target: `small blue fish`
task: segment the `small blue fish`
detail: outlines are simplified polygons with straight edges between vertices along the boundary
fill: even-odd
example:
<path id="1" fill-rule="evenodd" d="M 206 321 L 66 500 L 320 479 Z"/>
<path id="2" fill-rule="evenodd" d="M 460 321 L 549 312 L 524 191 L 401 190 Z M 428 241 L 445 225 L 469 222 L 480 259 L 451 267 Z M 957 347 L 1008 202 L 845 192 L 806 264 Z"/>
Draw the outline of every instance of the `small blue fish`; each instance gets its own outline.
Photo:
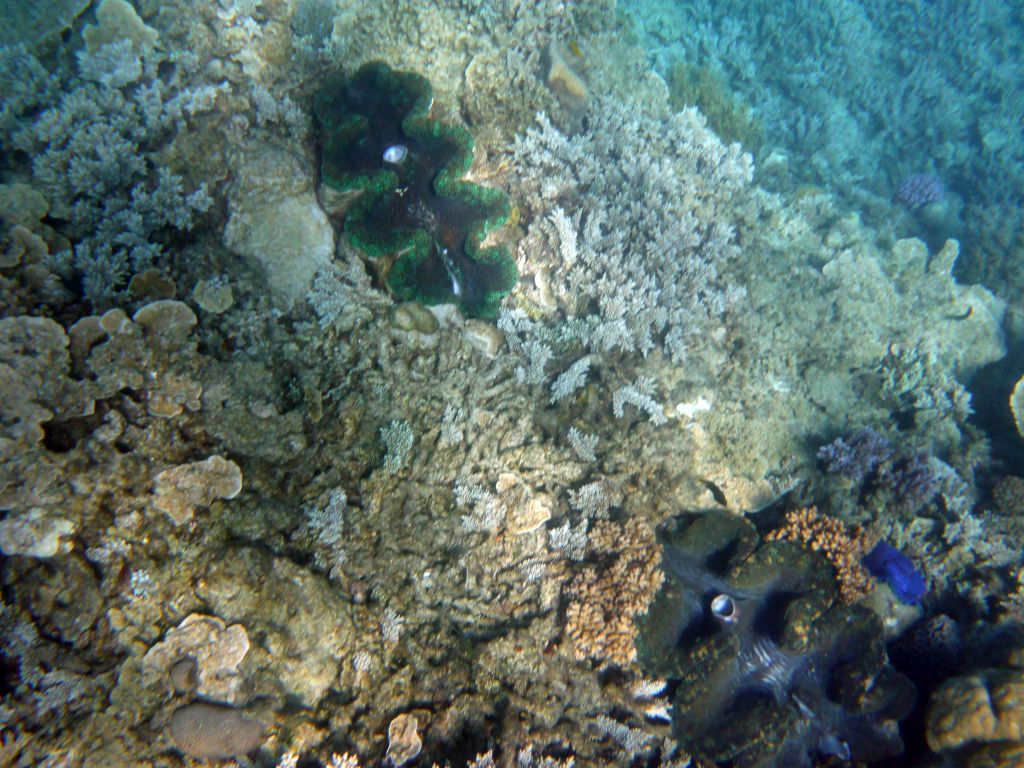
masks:
<path id="1" fill-rule="evenodd" d="M 861 561 L 863 566 L 876 578 L 886 581 L 896 596 L 904 603 L 913 604 L 919 603 L 927 591 L 926 581 L 921 573 L 917 571 L 910 559 L 898 550 L 883 542 L 879 542 Z"/>

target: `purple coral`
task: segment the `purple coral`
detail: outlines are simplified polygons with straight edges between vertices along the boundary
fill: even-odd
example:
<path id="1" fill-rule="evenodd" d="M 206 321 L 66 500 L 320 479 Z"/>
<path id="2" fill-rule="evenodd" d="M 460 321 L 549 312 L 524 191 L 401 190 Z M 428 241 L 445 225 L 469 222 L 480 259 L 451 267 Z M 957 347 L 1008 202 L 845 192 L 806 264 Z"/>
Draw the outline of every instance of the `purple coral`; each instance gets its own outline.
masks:
<path id="1" fill-rule="evenodd" d="M 846 438 L 839 437 L 831 443 L 820 448 L 817 455 L 823 469 L 830 474 L 837 474 L 858 485 L 874 473 L 878 467 L 892 457 L 894 451 L 889 441 L 871 428 L 861 428 Z"/>
<path id="2" fill-rule="evenodd" d="M 939 481 L 929 453 L 925 451 L 918 451 L 908 456 L 904 456 L 878 473 L 877 481 L 879 486 L 888 490 L 899 505 L 907 509 L 917 509 L 932 500 L 939 488 Z"/>
<path id="3" fill-rule="evenodd" d="M 918 173 L 906 177 L 898 185 L 893 196 L 894 201 L 901 203 L 911 209 L 917 209 L 934 202 L 941 201 L 945 195 L 944 185 L 940 177 L 931 173 Z"/>

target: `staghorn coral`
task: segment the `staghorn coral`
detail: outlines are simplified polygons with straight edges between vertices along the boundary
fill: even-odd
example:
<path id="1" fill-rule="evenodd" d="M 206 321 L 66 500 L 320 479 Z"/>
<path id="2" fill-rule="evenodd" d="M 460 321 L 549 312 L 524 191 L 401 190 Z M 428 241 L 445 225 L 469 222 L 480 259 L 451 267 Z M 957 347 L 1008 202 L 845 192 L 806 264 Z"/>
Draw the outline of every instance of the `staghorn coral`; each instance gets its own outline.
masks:
<path id="1" fill-rule="evenodd" d="M 840 520 L 820 514 L 814 506 L 789 511 L 782 526 L 770 532 L 766 537 L 766 541 L 792 541 L 810 550 L 822 553 L 834 569 L 841 599 L 846 603 L 854 603 L 874 589 L 871 577 L 861 564 L 861 560 L 871 549 L 874 543 L 871 537 L 859 526 L 846 527 Z"/>
<path id="2" fill-rule="evenodd" d="M 566 612 L 566 635 L 571 640 L 573 656 L 578 660 L 593 659 L 602 665 L 613 664 L 624 667 L 632 664 L 636 659 L 634 619 L 646 611 L 649 603 L 661 585 L 664 577 L 660 567 L 660 554 L 655 546 L 654 535 L 644 522 L 633 519 L 621 526 L 600 519 L 590 533 L 590 548 L 597 561 L 585 565 L 568 587 L 570 602 Z"/>
<path id="3" fill-rule="evenodd" d="M 596 103 L 584 131 L 571 137 L 560 132 L 543 113 L 538 116 L 538 124 L 516 140 L 509 185 L 523 202 L 528 226 L 518 257 L 524 273 L 547 276 L 553 295 L 543 300 L 548 310 L 559 309 L 574 326 L 571 331 L 588 351 L 648 353 L 658 346 L 680 361 L 697 336 L 720 324 L 722 314 L 744 294 L 742 286 L 726 284 L 720 277 L 721 268 L 739 255 L 735 227 L 752 195 L 753 160 L 736 144 L 726 146 L 713 134 L 697 109 L 688 108 L 662 121 L 639 114 L 624 103 L 605 98 Z"/>
<path id="4" fill-rule="evenodd" d="M 115 30 L 108 33 L 119 37 L 80 53 L 78 73 L 60 95 L 42 109 L 30 110 L 31 102 L 21 102 L 19 108 L 28 109 L 13 136 L 14 159 L 31 164 L 33 185 L 45 195 L 56 227 L 71 243 L 55 253 L 48 267 L 62 280 L 66 291 L 80 291 L 93 305 L 109 305 L 126 287 L 131 277 L 155 265 L 167 267 L 167 233 L 191 231 L 200 215 L 209 209 L 213 201 L 203 184 L 189 193 L 184 179 L 170 170 L 157 154 L 168 146 L 183 123 L 185 107 L 192 94 L 183 67 L 174 65 L 150 43 L 137 45 L 127 36 L 132 30 Z M 31 70 L 42 68 L 36 61 Z"/>

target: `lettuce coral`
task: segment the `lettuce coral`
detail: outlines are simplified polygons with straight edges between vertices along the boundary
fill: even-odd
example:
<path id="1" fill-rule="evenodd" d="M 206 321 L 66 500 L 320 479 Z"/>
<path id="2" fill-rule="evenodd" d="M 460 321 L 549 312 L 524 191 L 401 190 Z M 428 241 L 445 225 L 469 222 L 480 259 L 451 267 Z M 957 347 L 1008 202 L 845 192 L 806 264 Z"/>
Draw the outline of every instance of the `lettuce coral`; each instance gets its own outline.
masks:
<path id="1" fill-rule="evenodd" d="M 360 193 L 345 215 L 345 229 L 351 242 L 373 259 L 379 259 L 387 284 L 401 300 L 415 300 L 428 304 L 456 302 L 468 317 L 494 318 L 500 300 L 511 290 L 518 278 L 517 266 L 505 247 L 482 247 L 481 240 L 493 229 L 505 223 L 510 209 L 506 194 L 462 180 L 472 162 L 473 137 L 464 127 L 448 125 L 431 117 L 432 89 L 427 79 L 412 73 L 396 71 L 381 62 L 366 64 L 348 79 L 335 79 L 318 92 L 314 109 L 321 131 L 321 172 L 324 183 L 338 191 Z"/>
<path id="2" fill-rule="evenodd" d="M 753 526 L 743 518 L 725 515 L 682 516 L 663 537 L 666 582 L 639 625 L 638 656 L 647 673 L 677 681 L 672 717 L 674 736 L 695 758 L 738 766 L 811 766 L 813 758 L 827 756 L 864 763 L 900 754 L 903 749 L 897 722 L 912 710 L 916 696 L 912 683 L 888 665 L 880 620 L 869 609 L 841 604 L 835 581 L 819 555 L 788 542 L 761 542 Z"/>

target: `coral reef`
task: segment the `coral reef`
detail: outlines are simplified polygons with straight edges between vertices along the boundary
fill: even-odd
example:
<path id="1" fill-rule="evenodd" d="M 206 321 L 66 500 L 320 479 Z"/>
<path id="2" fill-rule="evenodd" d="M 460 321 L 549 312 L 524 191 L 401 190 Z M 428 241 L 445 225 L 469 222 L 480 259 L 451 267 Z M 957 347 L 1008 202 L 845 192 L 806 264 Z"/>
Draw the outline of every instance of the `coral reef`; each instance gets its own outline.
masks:
<path id="1" fill-rule="evenodd" d="M 874 474 L 879 465 L 891 458 L 893 450 L 890 442 L 871 428 L 863 428 L 853 433 L 848 437 L 839 437 L 830 443 L 818 449 L 817 456 L 825 471 L 831 474 L 837 474 L 857 485 Z"/>
<path id="2" fill-rule="evenodd" d="M 936 215 L 954 219 L 965 180 L 942 163 L 875 165 L 887 199 L 859 213 L 837 206 L 832 181 L 796 195 L 769 193 L 755 185 L 752 160 L 692 108 L 679 113 L 611 0 L 102 0 L 56 42 L 0 50 L 0 764 L 178 768 L 214 758 L 282 768 L 388 762 L 482 767 L 681 766 L 727 760 L 796 765 L 869 761 L 898 749 L 894 725 L 909 706 L 909 687 L 886 665 L 883 641 L 924 694 L 955 674 L 994 683 L 995 649 L 1024 615 L 1022 523 L 1010 495 L 990 514 L 986 483 L 1012 469 L 990 457 L 985 434 L 969 416 L 971 379 L 1004 354 L 1020 315 L 952 275 L 959 247 L 897 238 L 876 226 L 895 180 L 915 171 L 942 173 L 947 197 L 902 214 L 900 228 Z M 327 71 L 408 84 L 407 112 L 386 121 L 397 139 L 374 150 L 366 180 L 391 167 L 398 192 L 416 150 L 448 141 L 447 206 L 464 203 L 462 182 L 509 190 L 508 221 L 479 246 L 518 243 L 519 280 L 500 301 L 498 328 L 450 304 L 393 301 L 385 287 L 393 257 L 366 259 L 336 225 L 375 196 L 319 185 L 315 101 Z M 908 555 L 934 590 L 924 605 L 903 605 L 884 587 L 851 607 L 823 553 L 786 541 L 758 542 L 743 513 L 768 528 L 779 511 L 816 502 L 843 526 L 803 520 L 818 542 L 849 548 L 857 523 Z M 749 61 L 729 29 L 690 61 L 723 115 L 744 119 L 759 90 L 735 79 Z M 900 724 L 909 752 L 889 761 L 953 764 L 1018 744 L 1010 740 L 926 754 L 926 705 Z M 782 188 L 814 164 L 772 136 L 776 115 L 763 111 L 766 161 L 756 177 Z M 797 11 L 809 29 L 824 17 L 806 3 L 766 12 L 766 34 Z M 830 105 L 785 117 L 843 127 Z M 854 172 L 871 157 L 821 155 L 814 161 Z M 701 512 L 670 527 L 664 550 L 650 532 L 683 509 Z M 427 141 L 402 131 L 406 119 L 439 131 Z M 430 111 L 416 108 L 428 77 L 436 96 Z M 978 141 L 994 142 L 999 127 L 982 118 Z"/>
<path id="3" fill-rule="evenodd" d="M 186 115 L 198 111 L 185 62 L 173 63 L 155 45 L 157 32 L 144 26 L 130 4 L 107 1 L 100 8 L 128 8 L 102 17 L 93 42 L 78 54 L 78 73 L 65 84 L 60 96 L 47 103 L 39 100 L 55 87 L 56 74 L 49 75 L 50 85 L 32 98 L 24 95 L 6 107 L 7 129 L 13 129 L 10 143 L 16 151 L 5 159 L 31 165 L 33 186 L 43 194 L 48 204 L 48 220 L 66 239 L 55 242 L 50 256 L 43 264 L 50 276 L 44 295 L 52 302 L 80 292 L 96 307 L 108 306 L 126 287 L 131 277 L 155 266 L 167 267 L 169 233 L 189 231 L 213 202 L 204 184 L 188 192 L 183 178 L 155 159 L 177 130 L 184 130 Z M 45 68 L 29 54 L 23 52 L 19 63 L 40 79 Z"/>
<path id="4" fill-rule="evenodd" d="M 1024 112 L 1024 101 L 1009 84 L 1022 78 L 1022 63 L 1013 45 L 997 30 L 1013 29 L 1018 35 L 1024 21 L 1016 9 L 975 0 L 958 4 L 913 5 L 849 0 L 829 7 L 803 3 L 778 7 L 763 0 L 667 7 L 647 0 L 630 0 L 623 7 L 636 20 L 640 38 L 659 70 L 668 76 L 681 62 L 694 63 L 720 73 L 730 89 L 742 95 L 764 124 L 768 153 L 787 156 L 787 188 L 803 183 L 819 184 L 878 217 L 904 233 L 931 237 L 934 245 L 951 236 L 964 238 L 967 262 L 960 267 L 975 281 L 985 275 L 1010 277 L 1017 288 L 1003 293 L 1007 301 L 1020 294 L 1020 201 L 1024 195 L 1024 175 L 1020 171 L 1024 146 L 1015 128 Z M 889 202 L 890 193 L 908 174 L 940 172 L 953 196 L 963 196 L 964 211 L 958 216 L 954 204 L 943 208 L 938 222 L 916 213 L 900 221 Z"/>
<path id="5" fill-rule="evenodd" d="M 677 111 L 689 106 L 696 106 L 707 119 L 710 126 L 725 143 L 738 142 L 748 151 L 756 156 L 764 139 L 764 130 L 760 120 L 752 109 L 729 91 L 728 84 L 722 74 L 705 67 L 699 67 L 680 61 L 673 61 L 665 74 L 671 107 Z"/>
<path id="6" fill-rule="evenodd" d="M 810 766 L 812 755 L 828 755 L 860 762 L 898 755 L 903 748 L 896 722 L 910 712 L 915 698 L 912 684 L 887 665 L 879 620 L 869 609 L 842 605 L 832 577 L 819 566 L 819 556 L 783 542 L 760 542 L 751 523 L 722 513 L 680 518 L 664 533 L 666 584 L 640 622 L 640 661 L 650 673 L 678 680 L 672 714 L 673 734 L 698 759 L 729 761 L 738 766 Z"/>
<path id="7" fill-rule="evenodd" d="M 350 78 L 329 83 L 316 96 L 316 114 L 321 130 L 321 173 L 325 182 L 337 191 L 362 193 L 345 213 L 345 229 L 352 242 L 372 258 L 390 257 L 382 268 L 388 285 L 399 298 L 431 304 L 455 302 L 471 317 L 494 318 L 500 300 L 511 290 L 519 276 L 507 249 L 480 245 L 490 231 L 506 222 L 509 211 L 508 200 L 502 192 L 462 180 L 473 161 L 473 140 L 467 129 L 442 123 L 429 115 L 434 96 L 427 80 L 414 74 L 394 71 L 380 62 L 365 65 Z"/>
<path id="8" fill-rule="evenodd" d="M 726 146 L 710 131 L 700 113 L 691 108 L 661 120 L 639 115 L 623 103 L 604 99 L 592 109 L 586 130 L 574 136 L 562 134 L 545 115 L 516 142 L 510 183 L 514 193 L 530 203 L 527 234 L 518 251 L 524 273 L 553 287 L 540 300 L 545 311 L 560 310 L 572 324 L 565 334 L 589 351 L 643 353 L 660 348 L 680 362 L 701 334 L 712 333 L 724 314 L 743 294 L 743 285 L 731 285 L 718 275 L 724 264 L 737 257 L 735 224 L 751 190 L 752 160 L 737 144 Z"/>

